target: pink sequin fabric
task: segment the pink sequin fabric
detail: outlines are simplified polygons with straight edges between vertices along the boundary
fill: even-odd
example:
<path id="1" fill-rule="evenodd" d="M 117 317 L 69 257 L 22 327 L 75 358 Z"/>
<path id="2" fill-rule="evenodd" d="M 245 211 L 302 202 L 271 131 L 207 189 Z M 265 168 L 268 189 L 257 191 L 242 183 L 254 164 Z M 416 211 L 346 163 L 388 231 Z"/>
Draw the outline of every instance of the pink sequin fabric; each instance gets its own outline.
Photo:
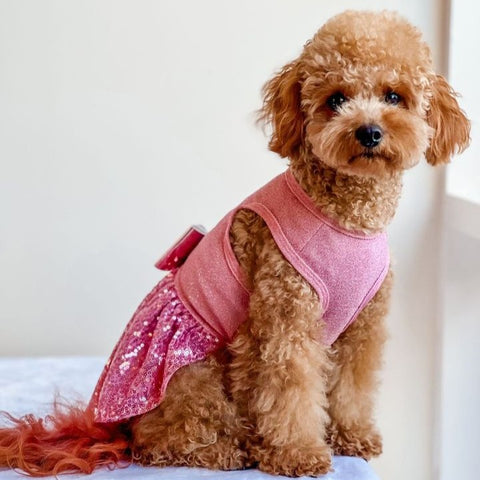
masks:
<path id="1" fill-rule="evenodd" d="M 116 346 L 107 363 L 98 382 L 89 405 L 94 409 L 96 422 L 115 422 L 145 413 L 160 404 L 169 380 L 176 371 L 181 367 L 202 359 L 220 347 L 220 340 L 198 323 L 179 299 L 174 283 L 175 274 L 171 273 L 162 279 L 141 303 Z"/>

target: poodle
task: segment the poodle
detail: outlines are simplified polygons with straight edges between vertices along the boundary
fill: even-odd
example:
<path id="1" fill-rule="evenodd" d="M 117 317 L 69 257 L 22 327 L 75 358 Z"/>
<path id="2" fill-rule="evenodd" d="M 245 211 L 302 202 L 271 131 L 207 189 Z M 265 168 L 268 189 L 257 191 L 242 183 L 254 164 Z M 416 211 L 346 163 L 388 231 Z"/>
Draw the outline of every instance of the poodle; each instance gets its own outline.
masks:
<path id="1" fill-rule="evenodd" d="M 5 414 L 10 424 L 0 429 L 0 465 L 19 468 L 34 477 L 74 470 L 89 473 L 97 466 L 133 461 L 147 465 L 187 465 L 229 470 L 256 467 L 265 472 L 290 476 L 319 476 L 331 470 L 331 454 L 369 458 L 381 454 L 383 441 L 373 422 L 374 396 L 386 333 L 384 324 L 392 283 L 385 229 L 394 215 L 401 192 L 403 171 L 416 165 L 424 155 L 430 165 L 444 164 L 469 145 L 469 123 L 446 79 L 434 72 L 430 51 L 418 30 L 397 14 L 390 12 L 347 11 L 328 20 L 305 46 L 297 58 L 283 67 L 264 87 L 260 120 L 271 126 L 270 150 L 289 160 L 289 168 L 231 211 L 211 232 L 191 246 L 185 239 L 176 246 L 190 250 L 142 302 L 107 363 L 88 407 L 57 407 L 45 421 L 29 415 L 18 419 Z"/>

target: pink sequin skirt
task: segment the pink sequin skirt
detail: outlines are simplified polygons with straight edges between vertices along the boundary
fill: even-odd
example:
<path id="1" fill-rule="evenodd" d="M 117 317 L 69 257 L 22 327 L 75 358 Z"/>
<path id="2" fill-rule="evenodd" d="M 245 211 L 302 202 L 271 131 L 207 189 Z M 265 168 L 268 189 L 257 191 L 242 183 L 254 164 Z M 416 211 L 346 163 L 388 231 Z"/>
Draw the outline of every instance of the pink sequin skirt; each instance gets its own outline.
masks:
<path id="1" fill-rule="evenodd" d="M 220 340 L 202 326 L 193 317 L 180 300 L 174 285 L 174 274 L 169 274 L 159 283 L 141 303 L 116 346 L 107 363 L 98 382 L 89 405 L 94 409 L 96 422 L 115 422 L 148 412 L 160 404 L 170 378 L 181 367 L 203 359 L 208 355 L 220 347 Z"/>

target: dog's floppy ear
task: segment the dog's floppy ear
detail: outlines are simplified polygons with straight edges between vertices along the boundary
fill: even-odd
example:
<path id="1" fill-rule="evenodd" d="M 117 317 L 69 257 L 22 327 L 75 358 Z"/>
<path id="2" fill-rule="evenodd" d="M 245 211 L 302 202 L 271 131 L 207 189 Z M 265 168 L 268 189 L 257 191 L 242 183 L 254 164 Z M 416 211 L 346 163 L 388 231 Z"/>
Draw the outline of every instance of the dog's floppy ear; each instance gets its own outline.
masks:
<path id="1" fill-rule="evenodd" d="M 456 153 L 461 152 L 468 146 L 470 139 L 470 123 L 463 112 L 460 108 L 456 99 L 457 95 L 442 75 L 436 75 L 433 80 L 432 85 L 432 91 L 433 95 L 430 102 L 430 108 L 427 114 L 427 121 L 433 130 L 433 134 L 430 145 L 426 152 L 426 159 L 430 164 L 435 165 L 449 162 L 451 156 Z"/>
<path id="2" fill-rule="evenodd" d="M 259 112 L 259 119 L 271 124 L 272 128 L 272 135 L 269 144 L 269 148 L 283 157 L 289 157 L 291 158 L 296 156 L 302 143 L 303 133 L 303 116 L 301 110 L 301 89 L 299 69 L 299 64 L 295 61 L 286 65 L 270 80 L 265 84 L 262 91 L 263 95 L 263 106 Z"/>

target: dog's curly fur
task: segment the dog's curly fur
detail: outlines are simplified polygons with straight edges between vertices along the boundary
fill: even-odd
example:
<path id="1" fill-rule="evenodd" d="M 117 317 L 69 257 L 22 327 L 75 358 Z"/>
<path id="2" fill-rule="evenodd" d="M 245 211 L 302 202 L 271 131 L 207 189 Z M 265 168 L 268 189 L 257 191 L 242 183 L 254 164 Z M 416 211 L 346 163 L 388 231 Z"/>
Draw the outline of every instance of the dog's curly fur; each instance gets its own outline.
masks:
<path id="1" fill-rule="evenodd" d="M 189 465 L 232 470 L 254 465 L 266 472 L 291 476 L 325 474 L 331 467 L 331 453 L 369 458 L 382 452 L 382 442 L 372 419 L 373 399 L 385 336 L 384 324 L 392 282 L 391 271 L 378 292 L 355 321 L 330 347 L 321 344 L 321 305 L 315 291 L 283 257 L 263 220 L 250 210 L 238 211 L 230 230 L 231 245 L 252 289 L 248 318 L 228 347 L 203 361 L 180 369 L 169 384 L 164 401 L 154 410 L 129 422 L 130 447 L 134 460 L 149 465 Z M 444 78 L 434 73 L 430 52 L 417 29 L 396 14 L 348 11 L 329 20 L 305 46 L 299 57 L 284 67 L 264 86 L 264 103 L 259 116 L 272 127 L 269 149 L 288 159 L 296 179 L 322 212 L 347 229 L 373 234 L 384 230 L 394 215 L 401 190 L 402 171 L 415 165 L 424 154 L 431 165 L 446 163 L 453 154 L 464 149 L 469 141 L 469 123 L 458 105 L 455 94 Z M 17 465 L 36 475 L 40 470 L 21 460 L 18 450 L 13 454 L 4 429 L 0 431 L 0 464 Z M 373 149 L 362 146 L 354 133 L 365 124 L 379 125 L 384 133 L 381 143 Z M 328 98 L 341 92 L 347 100 L 337 109 L 330 108 Z M 386 96 L 391 91 L 401 96 L 398 104 L 387 103 Z"/>

